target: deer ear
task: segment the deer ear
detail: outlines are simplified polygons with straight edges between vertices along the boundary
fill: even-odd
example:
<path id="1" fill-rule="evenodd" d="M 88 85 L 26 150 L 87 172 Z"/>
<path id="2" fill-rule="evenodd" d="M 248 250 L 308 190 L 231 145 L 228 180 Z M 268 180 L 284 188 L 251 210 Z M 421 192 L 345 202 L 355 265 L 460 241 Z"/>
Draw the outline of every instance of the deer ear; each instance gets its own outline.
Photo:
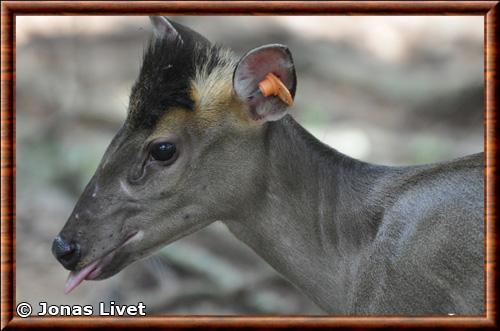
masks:
<path id="1" fill-rule="evenodd" d="M 149 16 L 150 20 L 153 26 L 154 35 L 156 39 L 165 39 L 169 41 L 173 41 L 178 39 L 182 41 L 182 39 L 177 31 L 172 24 L 166 17 L 162 16 Z"/>
<path id="2" fill-rule="evenodd" d="M 236 95 L 248 105 L 251 118 L 257 121 L 275 121 L 281 119 L 287 112 L 287 104 L 282 101 L 279 97 L 275 96 L 264 97 L 259 88 L 258 84 L 265 78 L 268 73 L 272 73 L 281 80 L 290 92 L 292 99 L 295 95 L 296 85 L 296 74 L 291 53 L 286 46 L 277 44 L 272 44 L 259 47 L 250 51 L 241 58 L 237 65 L 233 75 L 233 87 Z"/>

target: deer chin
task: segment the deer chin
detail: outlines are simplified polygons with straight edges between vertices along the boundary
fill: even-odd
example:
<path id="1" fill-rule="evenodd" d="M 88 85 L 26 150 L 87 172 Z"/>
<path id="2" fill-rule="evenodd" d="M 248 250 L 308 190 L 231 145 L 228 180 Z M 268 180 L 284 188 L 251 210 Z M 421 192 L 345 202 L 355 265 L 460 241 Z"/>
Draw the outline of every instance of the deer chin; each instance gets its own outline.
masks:
<path id="1" fill-rule="evenodd" d="M 126 240 L 116 248 L 102 257 L 94 261 L 78 271 L 71 271 L 66 282 L 64 290 L 65 294 L 68 294 L 85 280 L 96 280 L 110 277 L 122 269 L 120 268 L 114 268 L 114 270 L 108 268 L 112 263 L 116 254 L 125 246 L 130 243 L 142 239 L 143 235 L 143 231 L 139 231 L 129 236 L 128 236 Z"/>

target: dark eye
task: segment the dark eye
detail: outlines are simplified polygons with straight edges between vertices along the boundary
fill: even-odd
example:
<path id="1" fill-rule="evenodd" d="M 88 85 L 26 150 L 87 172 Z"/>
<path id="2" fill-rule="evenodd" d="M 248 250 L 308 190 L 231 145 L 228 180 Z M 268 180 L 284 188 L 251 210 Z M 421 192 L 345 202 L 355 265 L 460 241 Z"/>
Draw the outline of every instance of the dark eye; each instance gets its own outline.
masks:
<path id="1" fill-rule="evenodd" d="M 176 146 L 173 144 L 166 142 L 157 142 L 152 144 L 150 152 L 152 158 L 158 161 L 167 161 L 169 160 L 175 155 L 176 151 Z"/>

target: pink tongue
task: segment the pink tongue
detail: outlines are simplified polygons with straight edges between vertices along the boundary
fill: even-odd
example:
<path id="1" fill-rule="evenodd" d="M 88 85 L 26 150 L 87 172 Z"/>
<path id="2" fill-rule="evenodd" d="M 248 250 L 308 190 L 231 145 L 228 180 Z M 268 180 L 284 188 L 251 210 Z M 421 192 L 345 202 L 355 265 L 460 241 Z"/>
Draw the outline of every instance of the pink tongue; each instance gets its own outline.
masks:
<path id="1" fill-rule="evenodd" d="M 72 271 L 69 275 L 65 285 L 64 293 L 67 294 L 69 293 L 81 283 L 96 267 L 100 260 L 97 260 L 92 263 L 86 267 L 81 270 L 77 271 Z"/>

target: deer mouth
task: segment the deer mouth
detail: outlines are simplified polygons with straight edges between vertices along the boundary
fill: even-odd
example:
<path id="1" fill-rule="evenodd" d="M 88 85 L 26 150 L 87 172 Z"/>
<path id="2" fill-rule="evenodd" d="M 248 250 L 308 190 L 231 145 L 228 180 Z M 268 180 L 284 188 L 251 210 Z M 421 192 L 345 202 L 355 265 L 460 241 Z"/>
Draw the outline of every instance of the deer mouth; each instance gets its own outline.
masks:
<path id="1" fill-rule="evenodd" d="M 143 232 L 139 231 L 127 237 L 123 243 L 122 243 L 116 248 L 102 257 L 92 262 L 83 268 L 77 271 L 71 271 L 65 284 L 64 293 L 68 294 L 85 280 L 93 280 L 100 276 L 106 266 L 110 264 L 117 252 L 126 245 L 134 241 L 140 240 L 142 238 Z"/>

